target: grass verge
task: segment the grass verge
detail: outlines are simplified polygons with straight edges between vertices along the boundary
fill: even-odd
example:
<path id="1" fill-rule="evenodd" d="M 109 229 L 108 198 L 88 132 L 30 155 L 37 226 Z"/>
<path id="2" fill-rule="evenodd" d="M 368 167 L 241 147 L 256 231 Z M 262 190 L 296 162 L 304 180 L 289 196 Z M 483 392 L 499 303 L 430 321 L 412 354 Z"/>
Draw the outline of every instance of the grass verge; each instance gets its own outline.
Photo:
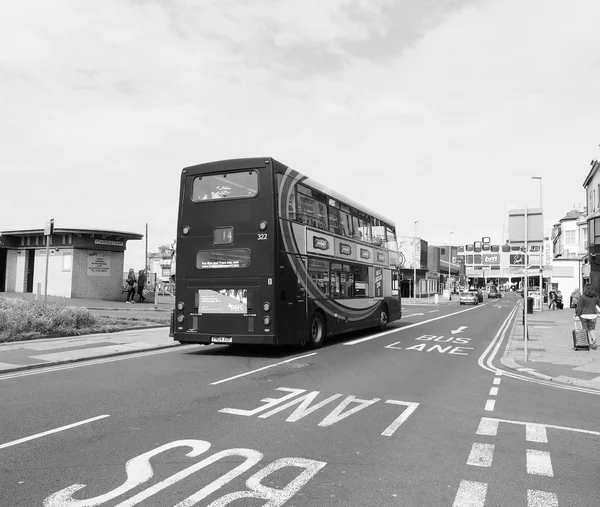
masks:
<path id="1" fill-rule="evenodd" d="M 99 316 L 92 314 L 87 308 L 59 305 L 37 301 L 18 299 L 0 299 L 0 342 L 12 342 L 51 337 L 74 336 L 97 333 L 107 333 L 125 330 L 129 328 L 165 324 L 164 320 L 148 318 L 148 319 Z"/>

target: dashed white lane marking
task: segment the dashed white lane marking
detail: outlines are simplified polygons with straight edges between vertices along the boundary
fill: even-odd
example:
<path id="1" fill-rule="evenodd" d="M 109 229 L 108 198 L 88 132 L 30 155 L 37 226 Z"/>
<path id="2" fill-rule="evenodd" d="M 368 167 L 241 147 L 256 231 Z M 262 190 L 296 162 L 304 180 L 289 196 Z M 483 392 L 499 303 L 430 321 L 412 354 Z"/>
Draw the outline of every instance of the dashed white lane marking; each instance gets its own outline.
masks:
<path id="1" fill-rule="evenodd" d="M 491 444 L 474 443 L 468 458 L 467 465 L 483 467 L 489 467 L 492 465 L 493 457 L 495 446 Z"/>
<path id="2" fill-rule="evenodd" d="M 92 422 L 109 417 L 111 415 L 103 415 L 88 419 L 64 426 L 57 428 L 33 435 L 9 442 L 0 445 L 0 449 L 6 448 L 12 446 L 32 440 L 55 433 L 67 430 L 72 428 L 78 426 Z"/>
<path id="3" fill-rule="evenodd" d="M 318 354 L 316 352 L 308 354 L 302 356 L 296 357 L 289 359 L 276 363 L 269 365 L 253 370 L 243 373 L 221 380 L 213 382 L 209 385 L 215 385 L 240 378 L 258 372 L 284 364 L 300 359 L 312 356 Z"/>
<path id="4" fill-rule="evenodd" d="M 543 425 L 531 423 L 527 423 L 526 426 L 526 440 L 530 442 L 536 442 L 547 443 L 548 441 L 546 427 Z"/>
<path id="5" fill-rule="evenodd" d="M 432 313 L 439 312 L 439 310 L 432 310 L 427 313 Z"/>
<path id="6" fill-rule="evenodd" d="M 495 407 L 495 400 L 487 400 L 485 407 L 485 411 L 493 411 Z"/>
<path id="7" fill-rule="evenodd" d="M 496 436 L 498 431 L 499 421 L 500 420 L 488 418 L 482 418 L 480 422 L 479 426 L 476 432 L 477 435 Z"/>
<path id="8" fill-rule="evenodd" d="M 497 387 L 492 387 L 490 390 L 489 395 L 492 396 L 496 396 L 498 393 L 499 388 Z"/>
<path id="9" fill-rule="evenodd" d="M 497 377 L 493 379 L 493 384 L 495 385 L 499 385 L 501 382 L 501 378 Z"/>
<path id="10" fill-rule="evenodd" d="M 473 481 L 461 480 L 459 488 L 452 507 L 484 507 L 487 491 L 487 484 Z"/>
<path id="11" fill-rule="evenodd" d="M 554 493 L 535 490 L 528 490 L 527 495 L 527 503 L 528 507 L 558 507 L 558 498 Z"/>
<path id="12" fill-rule="evenodd" d="M 553 477 L 553 471 L 551 461 L 551 457 L 549 452 L 531 449 L 527 449 L 527 457 L 526 461 L 528 474 L 535 475 L 540 475 L 549 477 Z"/>

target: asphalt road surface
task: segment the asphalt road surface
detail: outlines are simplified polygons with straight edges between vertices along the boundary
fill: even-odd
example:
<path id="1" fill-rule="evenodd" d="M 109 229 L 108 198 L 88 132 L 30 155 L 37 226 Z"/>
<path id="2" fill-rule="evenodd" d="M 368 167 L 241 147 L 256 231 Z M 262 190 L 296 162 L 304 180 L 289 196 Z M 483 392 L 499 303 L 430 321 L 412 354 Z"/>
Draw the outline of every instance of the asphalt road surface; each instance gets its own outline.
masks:
<path id="1" fill-rule="evenodd" d="M 319 350 L 184 346 L 143 356 L 121 356 L 96 364 L 86 363 L 0 375 L 0 503 L 1 507 L 168 506 L 378 506 L 529 506 L 598 507 L 600 503 L 600 414 L 598 393 L 584 389 L 561 387 L 506 371 L 499 363 L 517 297 L 510 296 L 475 306 L 404 306 L 405 317 L 384 333 L 372 331 L 338 337 Z"/>

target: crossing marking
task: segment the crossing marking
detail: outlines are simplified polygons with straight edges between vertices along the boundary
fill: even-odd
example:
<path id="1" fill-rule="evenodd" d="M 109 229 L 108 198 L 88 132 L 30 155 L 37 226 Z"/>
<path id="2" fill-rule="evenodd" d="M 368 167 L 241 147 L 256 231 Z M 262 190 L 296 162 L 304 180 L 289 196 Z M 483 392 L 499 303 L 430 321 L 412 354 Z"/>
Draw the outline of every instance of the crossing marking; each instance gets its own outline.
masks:
<path id="1" fill-rule="evenodd" d="M 489 467 L 492 465 L 493 457 L 495 446 L 491 444 L 473 443 L 471 451 L 468 458 L 467 465 L 483 467 Z"/>
<path id="2" fill-rule="evenodd" d="M 527 502 L 528 507 L 558 507 L 558 500 L 556 494 L 549 492 L 534 490 L 528 490 L 527 495 Z"/>
<path id="3" fill-rule="evenodd" d="M 476 481 L 461 480 L 459 488 L 452 507 L 484 507 L 487 493 L 487 483 L 476 482 Z"/>
<path id="4" fill-rule="evenodd" d="M 527 464 L 527 470 L 528 474 L 545 476 L 549 477 L 553 477 L 553 470 L 551 462 L 550 452 L 531 449 L 527 449 L 527 456 L 526 460 Z"/>

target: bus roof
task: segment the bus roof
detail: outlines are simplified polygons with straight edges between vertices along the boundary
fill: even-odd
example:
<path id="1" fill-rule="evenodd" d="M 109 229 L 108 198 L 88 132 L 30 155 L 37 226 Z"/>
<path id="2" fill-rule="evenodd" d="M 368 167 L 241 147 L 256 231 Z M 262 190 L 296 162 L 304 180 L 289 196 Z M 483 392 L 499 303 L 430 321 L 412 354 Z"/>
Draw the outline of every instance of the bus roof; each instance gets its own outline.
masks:
<path id="1" fill-rule="evenodd" d="M 265 164 L 265 160 L 271 160 L 284 167 L 288 166 L 270 157 L 253 157 L 249 158 L 241 158 L 215 161 L 186 167 L 183 170 L 187 172 L 195 172 L 202 173 L 206 171 L 217 171 L 227 169 L 243 169 L 249 167 L 257 167 Z M 396 227 L 394 221 L 335 191 L 325 186 L 297 171 L 306 178 L 302 183 L 316 190 L 329 196 L 334 199 L 352 207 L 384 222 L 388 225 Z"/>

